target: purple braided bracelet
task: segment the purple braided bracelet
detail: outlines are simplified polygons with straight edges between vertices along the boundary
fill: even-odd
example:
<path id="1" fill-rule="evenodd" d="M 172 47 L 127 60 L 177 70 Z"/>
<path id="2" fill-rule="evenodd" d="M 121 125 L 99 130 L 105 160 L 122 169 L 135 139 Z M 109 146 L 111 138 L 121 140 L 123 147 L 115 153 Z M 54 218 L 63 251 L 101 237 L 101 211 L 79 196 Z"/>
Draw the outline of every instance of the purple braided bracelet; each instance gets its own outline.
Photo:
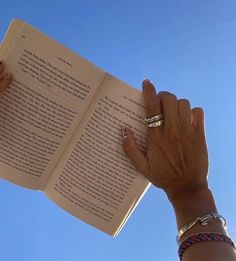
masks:
<path id="1" fill-rule="evenodd" d="M 189 247 L 196 243 L 204 241 L 222 241 L 229 244 L 235 248 L 235 245 L 233 241 L 227 236 L 222 234 L 214 233 L 198 233 L 200 234 L 196 234 L 189 237 L 185 240 L 183 241 L 179 247 L 178 253 L 179 255 L 180 260 L 182 260 L 182 257 L 185 250 Z"/>

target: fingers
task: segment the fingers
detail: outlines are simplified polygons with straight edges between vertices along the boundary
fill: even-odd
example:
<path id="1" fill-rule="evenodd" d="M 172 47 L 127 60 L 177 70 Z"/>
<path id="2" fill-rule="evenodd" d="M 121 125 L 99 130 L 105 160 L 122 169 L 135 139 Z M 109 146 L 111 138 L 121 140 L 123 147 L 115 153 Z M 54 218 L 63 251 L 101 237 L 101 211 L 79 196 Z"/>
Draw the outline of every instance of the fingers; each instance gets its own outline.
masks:
<path id="1" fill-rule="evenodd" d="M 4 72 L 5 67 L 3 62 L 1 60 L 0 63 L 0 94 L 3 93 L 10 84 L 12 80 L 12 75 L 8 73 Z"/>
<path id="2" fill-rule="evenodd" d="M 174 94 L 167 92 L 160 92 L 158 95 L 160 99 L 162 107 L 165 120 L 165 126 L 167 127 L 174 128 L 177 126 L 178 120 L 177 100 L 176 96 Z"/>
<path id="3" fill-rule="evenodd" d="M 181 99 L 177 101 L 178 109 L 178 114 L 179 120 L 183 126 L 187 126 L 185 127 L 191 126 L 191 109 L 190 102 L 186 99 Z"/>
<path id="4" fill-rule="evenodd" d="M 144 155 L 139 149 L 137 145 L 136 141 L 132 132 L 128 129 L 124 128 L 122 131 L 123 139 L 123 147 L 124 151 L 138 172 L 143 173 L 147 172 L 148 168 L 148 165 L 146 157 Z"/>
<path id="5" fill-rule="evenodd" d="M 146 109 L 146 114 L 148 118 L 152 117 L 161 113 L 164 113 L 165 127 L 169 127 L 171 129 L 176 129 L 180 123 L 181 124 L 186 127 L 192 126 L 197 129 L 204 129 L 204 119 L 203 110 L 200 108 L 196 108 L 192 110 L 190 103 L 187 99 L 183 99 L 177 100 L 177 98 L 174 94 L 167 92 L 159 92 L 157 95 L 154 85 L 148 80 L 144 80 L 142 85 L 143 89 L 143 93 L 144 101 Z"/>
<path id="6" fill-rule="evenodd" d="M 192 126 L 198 130 L 204 131 L 204 113 L 202 108 L 197 108 L 199 107 L 192 109 L 191 112 L 191 120 Z"/>
<path id="7" fill-rule="evenodd" d="M 146 114 L 147 118 L 149 118 L 161 113 L 161 109 L 160 100 L 158 96 L 156 95 L 156 91 L 154 85 L 148 80 L 144 80 L 142 84 L 144 101 L 146 109 Z"/>

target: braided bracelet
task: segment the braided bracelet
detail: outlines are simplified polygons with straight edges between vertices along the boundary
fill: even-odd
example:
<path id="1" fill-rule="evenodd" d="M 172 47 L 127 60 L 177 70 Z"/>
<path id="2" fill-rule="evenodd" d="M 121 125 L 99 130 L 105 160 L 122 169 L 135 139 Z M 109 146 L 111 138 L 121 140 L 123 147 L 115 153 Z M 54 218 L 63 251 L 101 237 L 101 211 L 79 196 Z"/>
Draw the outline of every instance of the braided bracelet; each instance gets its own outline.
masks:
<path id="1" fill-rule="evenodd" d="M 183 241 L 179 247 L 178 253 L 180 260 L 182 260 L 183 252 L 184 254 L 185 250 L 194 244 L 199 242 L 206 241 L 221 241 L 227 243 L 235 248 L 236 248 L 234 242 L 227 236 L 222 234 L 214 233 L 198 233 L 200 234 L 195 234 L 189 237 L 185 240 Z"/>

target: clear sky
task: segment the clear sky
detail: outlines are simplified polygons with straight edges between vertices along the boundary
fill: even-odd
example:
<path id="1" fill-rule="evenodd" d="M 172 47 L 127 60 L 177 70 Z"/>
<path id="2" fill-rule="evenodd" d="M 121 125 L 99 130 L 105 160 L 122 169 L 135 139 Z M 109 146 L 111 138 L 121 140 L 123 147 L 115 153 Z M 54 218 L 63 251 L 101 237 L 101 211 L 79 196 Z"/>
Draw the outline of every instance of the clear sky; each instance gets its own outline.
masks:
<path id="1" fill-rule="evenodd" d="M 236 188 L 236 152 L 236 125 L 235 121 L 236 107 L 236 0 L 121 0 L 117 1 L 99 0 L 40 0 L 1 1 L 0 12 L 0 38 L 1 40 L 12 18 L 17 17 L 25 20 L 105 70 L 134 86 L 140 88 L 141 80 L 148 77 L 157 85 L 159 90 L 167 90 L 174 93 L 180 98 L 189 98 L 193 106 L 201 106 L 205 109 L 207 138 L 210 156 L 210 185 L 215 195 L 220 213 L 226 217 L 231 236 L 236 240 Z M 177 260 L 177 246 L 175 241 L 176 229 L 174 213 L 163 192 L 153 187 L 147 193 L 118 237 L 112 238 L 69 215 L 50 201 L 41 193 L 21 188 L 4 181 L 0 180 L 0 260 L 9 261 L 65 261 L 69 260 L 98 261 L 127 261 L 133 260 L 138 261 Z"/>

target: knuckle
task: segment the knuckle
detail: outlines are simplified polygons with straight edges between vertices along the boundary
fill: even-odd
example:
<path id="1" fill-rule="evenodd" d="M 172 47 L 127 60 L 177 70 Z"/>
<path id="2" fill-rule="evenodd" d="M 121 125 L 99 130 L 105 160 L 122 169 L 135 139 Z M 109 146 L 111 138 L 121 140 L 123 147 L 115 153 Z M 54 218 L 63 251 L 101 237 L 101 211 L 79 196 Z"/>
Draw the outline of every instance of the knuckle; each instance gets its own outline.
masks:
<path id="1" fill-rule="evenodd" d="M 151 109 L 156 105 L 156 100 L 152 99 L 153 100 L 149 100 L 146 105 L 146 109 L 150 110 Z"/>
<path id="2" fill-rule="evenodd" d="M 181 139 L 179 135 L 176 134 L 178 133 L 170 133 L 168 136 L 169 142 L 173 143 L 172 144 L 172 146 L 177 146 L 175 145 L 181 144 Z"/>
<path id="3" fill-rule="evenodd" d="M 179 140 L 180 135 L 179 134 L 179 129 L 176 127 L 172 127 L 174 126 L 167 128 L 165 133 L 167 140 L 175 142 L 175 141 Z"/>

